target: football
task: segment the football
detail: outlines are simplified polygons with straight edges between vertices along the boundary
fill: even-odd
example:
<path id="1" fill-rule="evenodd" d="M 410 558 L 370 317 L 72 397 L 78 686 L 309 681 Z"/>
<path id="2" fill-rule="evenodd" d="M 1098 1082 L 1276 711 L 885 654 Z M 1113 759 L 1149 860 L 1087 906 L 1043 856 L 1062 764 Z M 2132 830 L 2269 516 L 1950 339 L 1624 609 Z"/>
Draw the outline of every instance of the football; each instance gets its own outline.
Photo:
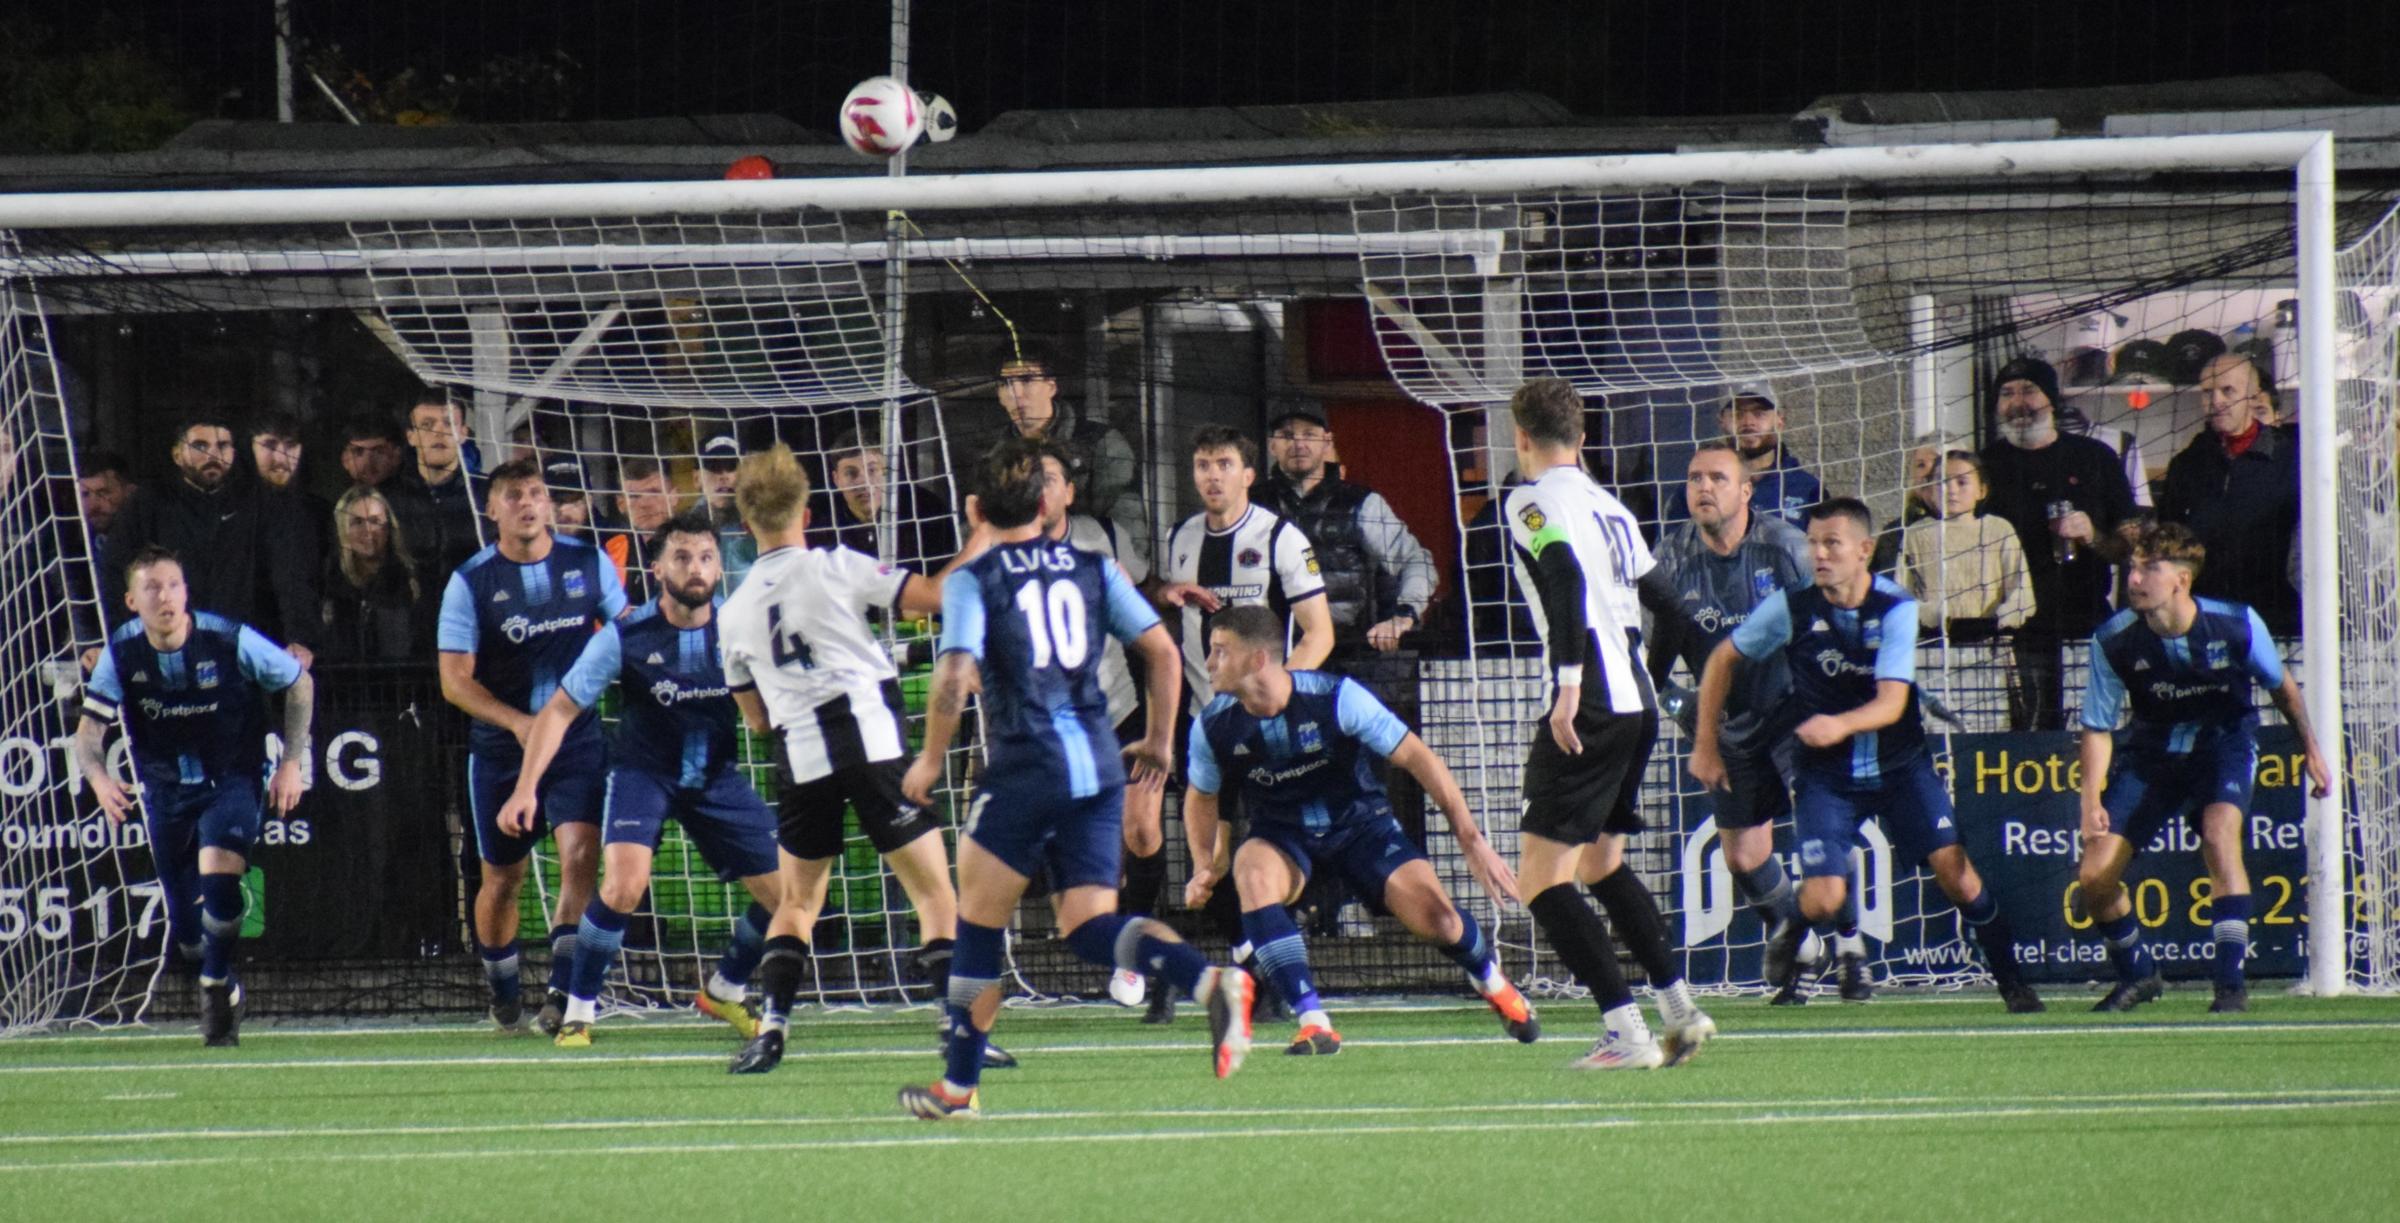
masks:
<path id="1" fill-rule="evenodd" d="M 953 138 L 957 133 L 959 122 L 955 109 L 949 101 L 940 95 L 921 91 L 918 95 L 925 118 L 926 139 L 931 143 L 943 143 Z"/>
<path id="2" fill-rule="evenodd" d="M 858 83 L 843 101 L 837 121 L 845 142 L 855 151 L 869 156 L 889 157 L 912 145 L 924 131 L 924 111 L 916 94 L 905 85 L 889 76 L 877 76 Z"/>

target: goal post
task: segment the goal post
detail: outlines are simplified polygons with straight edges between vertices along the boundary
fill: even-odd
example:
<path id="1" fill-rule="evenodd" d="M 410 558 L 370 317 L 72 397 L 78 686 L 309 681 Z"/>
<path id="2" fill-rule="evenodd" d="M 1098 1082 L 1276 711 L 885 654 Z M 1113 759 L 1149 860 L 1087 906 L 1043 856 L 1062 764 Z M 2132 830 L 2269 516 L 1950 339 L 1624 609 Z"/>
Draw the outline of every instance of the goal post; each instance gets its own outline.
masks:
<path id="1" fill-rule="evenodd" d="M 1909 512 L 1912 452 L 1971 427 L 1978 385 L 2005 346 L 2049 346 L 2076 318 L 2136 308 L 2165 290 L 2267 299 L 2291 285 L 2300 449 L 2300 655 L 2311 721 L 2346 784 L 2306 803 L 2307 983 L 2316 992 L 2400 987 L 2400 935 L 2388 895 L 2350 892 L 2353 877 L 2391 889 L 2400 854 L 2400 827 L 2400 787 L 2367 776 L 2400 748 L 2385 662 L 2400 646 L 2363 613 L 2400 574 L 2359 571 L 2352 554 L 2392 531 L 2390 353 L 2362 370 L 2344 327 L 2375 329 L 2393 292 L 2388 223 L 2336 258 L 2345 225 L 2329 134 L 2300 132 L 1797 150 L 736 181 L 0 195 L 0 270 L 17 313 L 308 307 L 358 310 L 419 378 L 469 391 L 586 465 L 594 498 L 618 496 L 625 462 L 688 479 L 713 428 L 805 432 L 817 463 L 861 435 L 883 450 L 886 504 L 875 542 L 885 556 L 961 499 L 959 407 L 976 384 L 949 337 L 993 303 L 1078 295 L 1089 311 L 1077 388 L 1131 437 L 1159 519 L 1172 520 L 1184 443 L 1193 429 L 1367 386 L 1437 411 L 1450 463 L 1444 567 L 1460 596 L 1464 654 L 1422 659 L 1406 682 L 1484 825 L 1512 843 L 1529 639 L 1509 616 L 1522 601 L 1474 517 L 1508 477 L 1507 394 L 1526 376 L 1562 375 L 1640 436 L 1596 441 L 1598 456 L 1675 497 L 1663 464 L 1690 448 L 1729 385 L 1762 380 L 1785 396 L 1811 467 L 1890 516 Z M 1315 301 L 1350 302 L 1379 362 L 1372 376 L 1309 370 L 1296 335 L 1344 325 Z M 1928 647 L 1928 690 L 2015 683 L 2005 651 L 1958 642 Z M 2125 438 L 2194 419 L 2143 415 L 2113 389 L 2103 343 L 2100 375 L 2073 394 Z M 739 907 L 723 892 L 678 918 L 679 954 L 696 963 Z M 884 926 L 897 919 L 869 861 L 835 885 Z M 888 967 L 815 983 L 821 997 L 898 998 Z M 1697 870 L 1670 822 L 1642 858 L 1655 880 Z M 2266 306 L 2159 308 L 2155 317 L 2202 329 Z M 1445 879 L 1467 896 L 1466 871 L 1435 825 L 1423 833 Z M 1492 909 L 1502 941 L 1541 964 L 1531 925 Z M 1681 752 L 1664 737 L 1649 789 L 1674 791 Z M 0 330 L 9 361 L 50 362 L 13 327 Z M 57 1020 L 12 1001 L 0 1027 Z M 1935 985 L 1967 979 L 1955 966 L 1902 974 Z M 2007 208 L 2061 218 L 2010 227 Z M 2345 301 L 2366 301 L 2367 323 L 2345 322 Z M 696 872 L 677 895 L 718 886 Z M 0 885 L 22 885 L 13 853 Z M 1723 984 L 1748 981 L 1729 956 Z"/>

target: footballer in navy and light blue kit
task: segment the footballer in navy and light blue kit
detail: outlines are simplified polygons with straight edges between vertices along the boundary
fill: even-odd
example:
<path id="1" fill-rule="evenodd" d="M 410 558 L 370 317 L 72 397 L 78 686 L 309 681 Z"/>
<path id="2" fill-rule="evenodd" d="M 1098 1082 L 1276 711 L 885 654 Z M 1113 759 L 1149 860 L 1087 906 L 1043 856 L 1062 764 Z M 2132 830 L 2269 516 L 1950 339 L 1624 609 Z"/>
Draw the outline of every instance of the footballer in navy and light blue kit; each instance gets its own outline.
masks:
<path id="1" fill-rule="evenodd" d="M 102 747 L 107 727 L 120 724 L 128 737 L 156 871 L 165 897 L 170 934 L 182 952 L 199 960 L 204 1044 L 214 1046 L 239 1044 L 234 1008 L 240 997 L 231 966 L 245 904 L 239 886 L 262 819 L 262 781 L 266 808 L 287 813 L 301 795 L 300 752 L 287 753 L 268 779 L 265 695 L 283 693 L 286 707 L 278 729 L 287 743 L 305 743 L 314 689 L 297 659 L 253 629 L 207 611 L 189 611 L 181 564 L 165 549 L 145 548 L 127 564 L 127 604 L 137 615 L 110 636 L 87 683 L 77 742 L 78 764 L 104 811 L 119 822 L 132 810 L 132 795 L 106 767 Z"/>
<path id="2" fill-rule="evenodd" d="M 1356 681 L 1326 672 L 1284 668 L 1283 623 L 1265 608 L 1235 607 L 1220 611 L 1211 622 L 1207 669 L 1214 693 L 1190 731 L 1184 818 L 1196 866 L 1185 896 L 1187 908 L 1200 908 L 1217 883 L 1221 796 L 1230 787 L 1240 792 L 1247 830 L 1231 859 L 1246 940 L 1301 1024 L 1286 1052 L 1296 1055 L 1338 1054 L 1341 1041 L 1315 989 L 1305 943 L 1288 910 L 1320 867 L 1344 880 L 1350 893 L 1392 916 L 1463 969 L 1515 1038 L 1530 1044 L 1540 1032 L 1531 1008 L 1500 971 L 1484 931 L 1453 904 L 1420 848 L 1399 825 L 1372 761 L 1384 758 L 1416 778 L 1445 813 L 1470 868 L 1494 899 L 1517 899 L 1513 873 L 1484 840 L 1449 770 L 1394 714 Z"/>
<path id="3" fill-rule="evenodd" d="M 704 517 L 689 515 L 666 522 L 643 547 L 655 599 L 594 632 L 529 732 L 524 763 L 503 814 L 504 824 L 536 810 L 540 784 L 565 736 L 613 684 L 620 690 L 619 721 L 612 733 L 603 809 L 604 874 L 578 926 L 569 997 L 556 1043 L 567 1048 L 589 1048 L 599 993 L 622 945 L 630 918 L 651 882 L 653 857 L 667 818 L 678 821 L 723 882 L 741 881 L 754 901 L 734 925 L 728 950 L 696 998 L 696 1007 L 753 1038 L 758 1025 L 743 1003 L 780 896 L 773 816 L 740 766 L 737 707 L 720 658 L 717 587 L 722 571 L 717 531 Z"/>
<path id="4" fill-rule="evenodd" d="M 1914 679 L 1918 608 L 1913 596 L 1868 569 L 1874 538 L 1870 511 L 1854 499 L 1836 498 L 1812 509 L 1808 532 L 1815 586 L 1769 596 L 1711 656 L 1704 674 L 1692 773 L 1706 784 L 1720 785 L 1726 771 L 1716 742 L 1737 662 L 1781 653 L 1790 668 L 1796 753 L 1794 821 L 1803 874 L 1800 921 L 1779 926 L 1766 947 L 1767 975 L 1780 988 L 1793 980 L 1805 927 L 1835 918 L 1847 897 L 1850 853 L 1864 819 L 1875 818 L 1904 857 L 1924 861 L 1978 940 L 2009 1011 L 2041 1010 L 2040 1000 L 2021 979 L 2007 923 L 1958 842 L 1951 800 L 1927 750 Z"/>
<path id="5" fill-rule="evenodd" d="M 921 751 L 901 782 L 907 799 L 930 807 L 971 692 L 979 682 L 987 761 L 976 788 L 958 857 L 958 931 L 947 988 L 945 1072 L 939 1081 L 900 1089 L 901 1108 L 926 1121 L 978 1115 L 980 1081 L 1001 985 L 1004 930 L 1033 875 L 1046 874 L 1062 939 L 1078 957 L 1105 967 L 1153 972 L 1209 1006 L 1216 1073 L 1229 1075 L 1246 1054 L 1254 986 L 1245 972 L 1213 967 L 1161 922 L 1115 913 L 1127 772 L 1101 683 L 1103 633 L 1124 642 L 1143 659 L 1152 699 L 1142 740 L 1128 749 L 1141 784 L 1159 784 L 1169 766 L 1179 659 L 1156 614 L 1111 558 L 1043 537 L 1041 519 L 1060 493 L 1047 484 L 1040 443 L 1008 438 L 980 462 L 968 510 L 990 549 L 950 571 L 942 587 L 942 629 Z"/>
<path id="6" fill-rule="evenodd" d="M 624 612 L 627 599 L 615 566 L 589 542 L 553 534 L 551 502 L 536 461 L 523 457 L 493 469 L 484 487 L 497 538 L 452 573 L 442 599 L 437 638 L 444 696 L 471 717 L 468 776 L 474 833 L 483 868 L 473 916 L 497 1026 L 513 1030 L 521 1020 L 516 900 L 523 883 L 527 857 L 548 826 L 560 829 L 560 893 L 549 936 L 552 962 L 539 1027 L 554 1036 L 563 1019 L 578 920 L 592 893 L 597 873 L 597 832 L 605 774 L 605 753 L 596 714 L 588 709 L 568 728 L 557 759 L 542 780 L 538 808 L 520 829 L 511 831 L 498 818 L 517 780 L 523 754 L 514 726 L 530 721 L 548 703 L 596 629 Z"/>
<path id="7" fill-rule="evenodd" d="M 2135 535 L 2127 577 L 2126 607 L 2101 625 L 2091 642 L 2088 682 L 2081 713 L 2082 823 L 2081 894 L 2119 979 L 2095 1010 L 2124 1012 L 2158 997 L 2164 988 L 2121 883 L 2126 866 L 2175 818 L 2187 819 L 2199 835 L 2210 876 L 2216 1012 L 2244 1011 L 2251 896 L 2241 854 L 2258 760 L 2254 687 L 2270 694 L 2301 741 L 2315 795 L 2330 793 L 2330 773 L 2319 753 L 2296 682 L 2288 675 L 2262 617 L 2242 604 L 2194 598 L 2189 592 L 2206 552 L 2187 528 L 2177 524 L 2148 524 Z"/>

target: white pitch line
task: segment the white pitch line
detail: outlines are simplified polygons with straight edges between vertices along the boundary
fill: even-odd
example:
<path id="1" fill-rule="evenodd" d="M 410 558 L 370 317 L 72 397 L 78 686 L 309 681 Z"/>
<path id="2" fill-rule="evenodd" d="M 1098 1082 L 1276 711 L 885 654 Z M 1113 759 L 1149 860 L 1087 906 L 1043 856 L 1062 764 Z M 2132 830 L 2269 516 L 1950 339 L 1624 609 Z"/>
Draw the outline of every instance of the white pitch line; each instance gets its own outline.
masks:
<path id="1" fill-rule="evenodd" d="M 2269 1112 L 2362 1108 L 2386 1104 L 2380 1100 L 2346 1101 L 2266 1101 L 2223 1103 L 2160 1103 L 2068 1108 L 2042 1107 L 1761 1114 L 1756 1116 L 1652 1119 L 1611 1117 L 1562 1121 L 1490 1121 L 1402 1125 L 1257 1127 L 1050 1134 L 960 1134 L 954 1130 L 907 1138 L 859 1138 L 760 1143 L 653 1144 L 502 1149 L 483 1147 L 456 1150 L 301 1154 L 275 1151 L 222 1155 L 0 1164 L 0 1174 L 51 1171 L 84 1172 L 286 1162 L 328 1164 L 619 1156 L 791 1153 L 909 1147 L 984 1147 L 1319 1137 L 1372 1137 L 1441 1134 L 1711 1127 L 1907 1123 L 2147 1114 Z"/>
<path id="2" fill-rule="evenodd" d="M 591 1067 L 726 1061 L 730 1052 L 628 1054 L 538 1054 L 132 1063 L 121 1062 L 41 1066 L 0 1066 L 0 1076 L 19 1075 L 286 1070 L 406 1069 L 431 1066 L 505 1067 L 516 1066 Z M 2261 1023 L 2167 1023 L 1832 1030 L 1789 1030 L 1719 1033 L 1715 1042 L 1838 1040 L 1988 1039 L 2184 1034 L 2196 1036 L 2305 1032 L 2400 1032 L 2400 1020 Z M 1127 1042 L 1011 1046 L 1019 1054 L 1060 1055 L 1124 1053 L 1194 1053 L 1206 1047 L 1196 1042 Z M 1345 1049 L 1433 1047 L 1510 1044 L 1500 1036 L 1450 1036 L 1345 1039 Z M 813 1049 L 802 1046 L 792 1055 L 806 1060 L 929 1059 L 939 1056 L 931 1047 L 871 1049 Z M 1583 1044 L 1586 1036 L 1556 1034 L 1542 1038 L 1545 1044 Z"/>
<path id="3" fill-rule="evenodd" d="M 1261 1119 L 1634 1111 L 1774 1110 L 1833 1107 L 1849 1109 L 1955 1106 L 1965 1102 L 1957 1096 L 1860 1096 L 1628 1101 L 1614 1100 L 1466 1103 L 1442 1105 L 1378 1105 L 1033 1111 L 996 1114 L 985 1120 L 995 1123 L 1109 1120 L 1218 1121 L 1245 1118 Z M 502 1133 L 569 1133 L 696 1129 L 729 1129 L 918 1124 L 909 1117 L 849 1115 L 745 1118 L 691 1117 L 508 1123 L 356 1127 L 220 1128 L 0 1135 L 0 1147 L 93 1143 L 220 1142 L 466 1136 Z M 2300 1088 L 2285 1090 L 2196 1090 L 1974 1097 L 1979 1105 L 2255 1104 L 2262 1103 L 2369 1103 L 2400 1099 L 2400 1087 L 2380 1088 Z"/>

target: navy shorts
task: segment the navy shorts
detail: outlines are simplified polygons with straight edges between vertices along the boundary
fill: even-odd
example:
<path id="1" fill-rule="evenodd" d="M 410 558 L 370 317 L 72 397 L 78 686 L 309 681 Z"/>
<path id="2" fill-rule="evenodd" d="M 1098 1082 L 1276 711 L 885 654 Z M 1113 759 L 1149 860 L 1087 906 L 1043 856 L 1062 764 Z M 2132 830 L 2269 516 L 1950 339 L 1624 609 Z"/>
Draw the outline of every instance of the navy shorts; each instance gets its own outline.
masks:
<path id="1" fill-rule="evenodd" d="M 636 844 L 656 850 L 667 818 L 676 819 L 723 882 L 776 872 L 776 819 L 742 773 L 736 768 L 723 769 L 702 787 L 680 787 L 675 780 L 638 768 L 618 767 L 610 770 L 604 797 L 604 844 Z"/>
<path id="2" fill-rule="evenodd" d="M 468 775 L 473 822 L 479 856 L 484 863 L 507 867 L 523 861 L 551 826 L 569 823 L 596 824 L 601 822 L 606 773 L 604 743 L 594 732 L 586 742 L 563 744 L 536 788 L 537 812 L 530 834 L 521 836 L 505 833 L 497 825 L 498 814 L 516 788 L 521 760 L 515 755 L 497 761 L 469 752 Z"/>
<path id="3" fill-rule="evenodd" d="M 1724 752 L 1727 790 L 1709 792 L 1712 812 L 1719 830 L 1741 830 L 1770 824 L 1793 811 L 1787 778 L 1792 773 L 1788 739 L 1772 751 Z"/>
<path id="4" fill-rule="evenodd" d="M 1956 821 L 1948 792 L 1928 757 L 1920 756 L 1915 762 L 1873 784 L 1833 781 L 1803 769 L 1798 772 L 1794 825 L 1804 878 L 1849 876 L 1851 849 L 1858 844 L 1858 829 L 1865 819 L 1875 818 L 1905 860 L 1923 861 L 1936 851 L 1958 844 Z"/>
<path id="5" fill-rule="evenodd" d="M 1383 901 L 1389 877 L 1408 863 L 1427 859 L 1425 854 L 1389 815 L 1378 820 L 1366 821 L 1316 834 L 1284 823 L 1253 821 L 1244 840 L 1270 843 L 1292 863 L 1305 885 L 1319 867 L 1344 881 L 1351 894 L 1380 912 L 1386 911 Z"/>
<path id="6" fill-rule="evenodd" d="M 261 785 L 246 779 L 190 786 L 144 787 L 145 824 L 155 864 L 162 878 L 172 871 L 182 874 L 196 872 L 200 849 L 213 848 L 247 856 L 259 832 L 263 816 Z"/>
<path id="7" fill-rule="evenodd" d="M 2258 758 L 2255 737 L 2246 729 L 2222 733 L 2184 754 L 2139 748 L 2121 751 L 2114 758 L 2103 798 L 2111 832 L 2128 839 L 2137 855 L 2154 841 L 2171 818 L 2183 815 L 2197 833 L 2199 815 L 2209 804 L 2228 803 L 2247 813 L 2251 807 Z"/>
<path id="8" fill-rule="evenodd" d="M 1103 886 L 1113 890 L 1120 885 L 1123 830 L 1123 787 L 1107 786 L 1091 798 L 1077 799 L 1061 794 L 1059 785 L 1027 786 L 995 785 L 987 775 L 971 803 L 964 834 L 1028 880 L 1042 873 L 1055 893 L 1079 886 Z"/>

